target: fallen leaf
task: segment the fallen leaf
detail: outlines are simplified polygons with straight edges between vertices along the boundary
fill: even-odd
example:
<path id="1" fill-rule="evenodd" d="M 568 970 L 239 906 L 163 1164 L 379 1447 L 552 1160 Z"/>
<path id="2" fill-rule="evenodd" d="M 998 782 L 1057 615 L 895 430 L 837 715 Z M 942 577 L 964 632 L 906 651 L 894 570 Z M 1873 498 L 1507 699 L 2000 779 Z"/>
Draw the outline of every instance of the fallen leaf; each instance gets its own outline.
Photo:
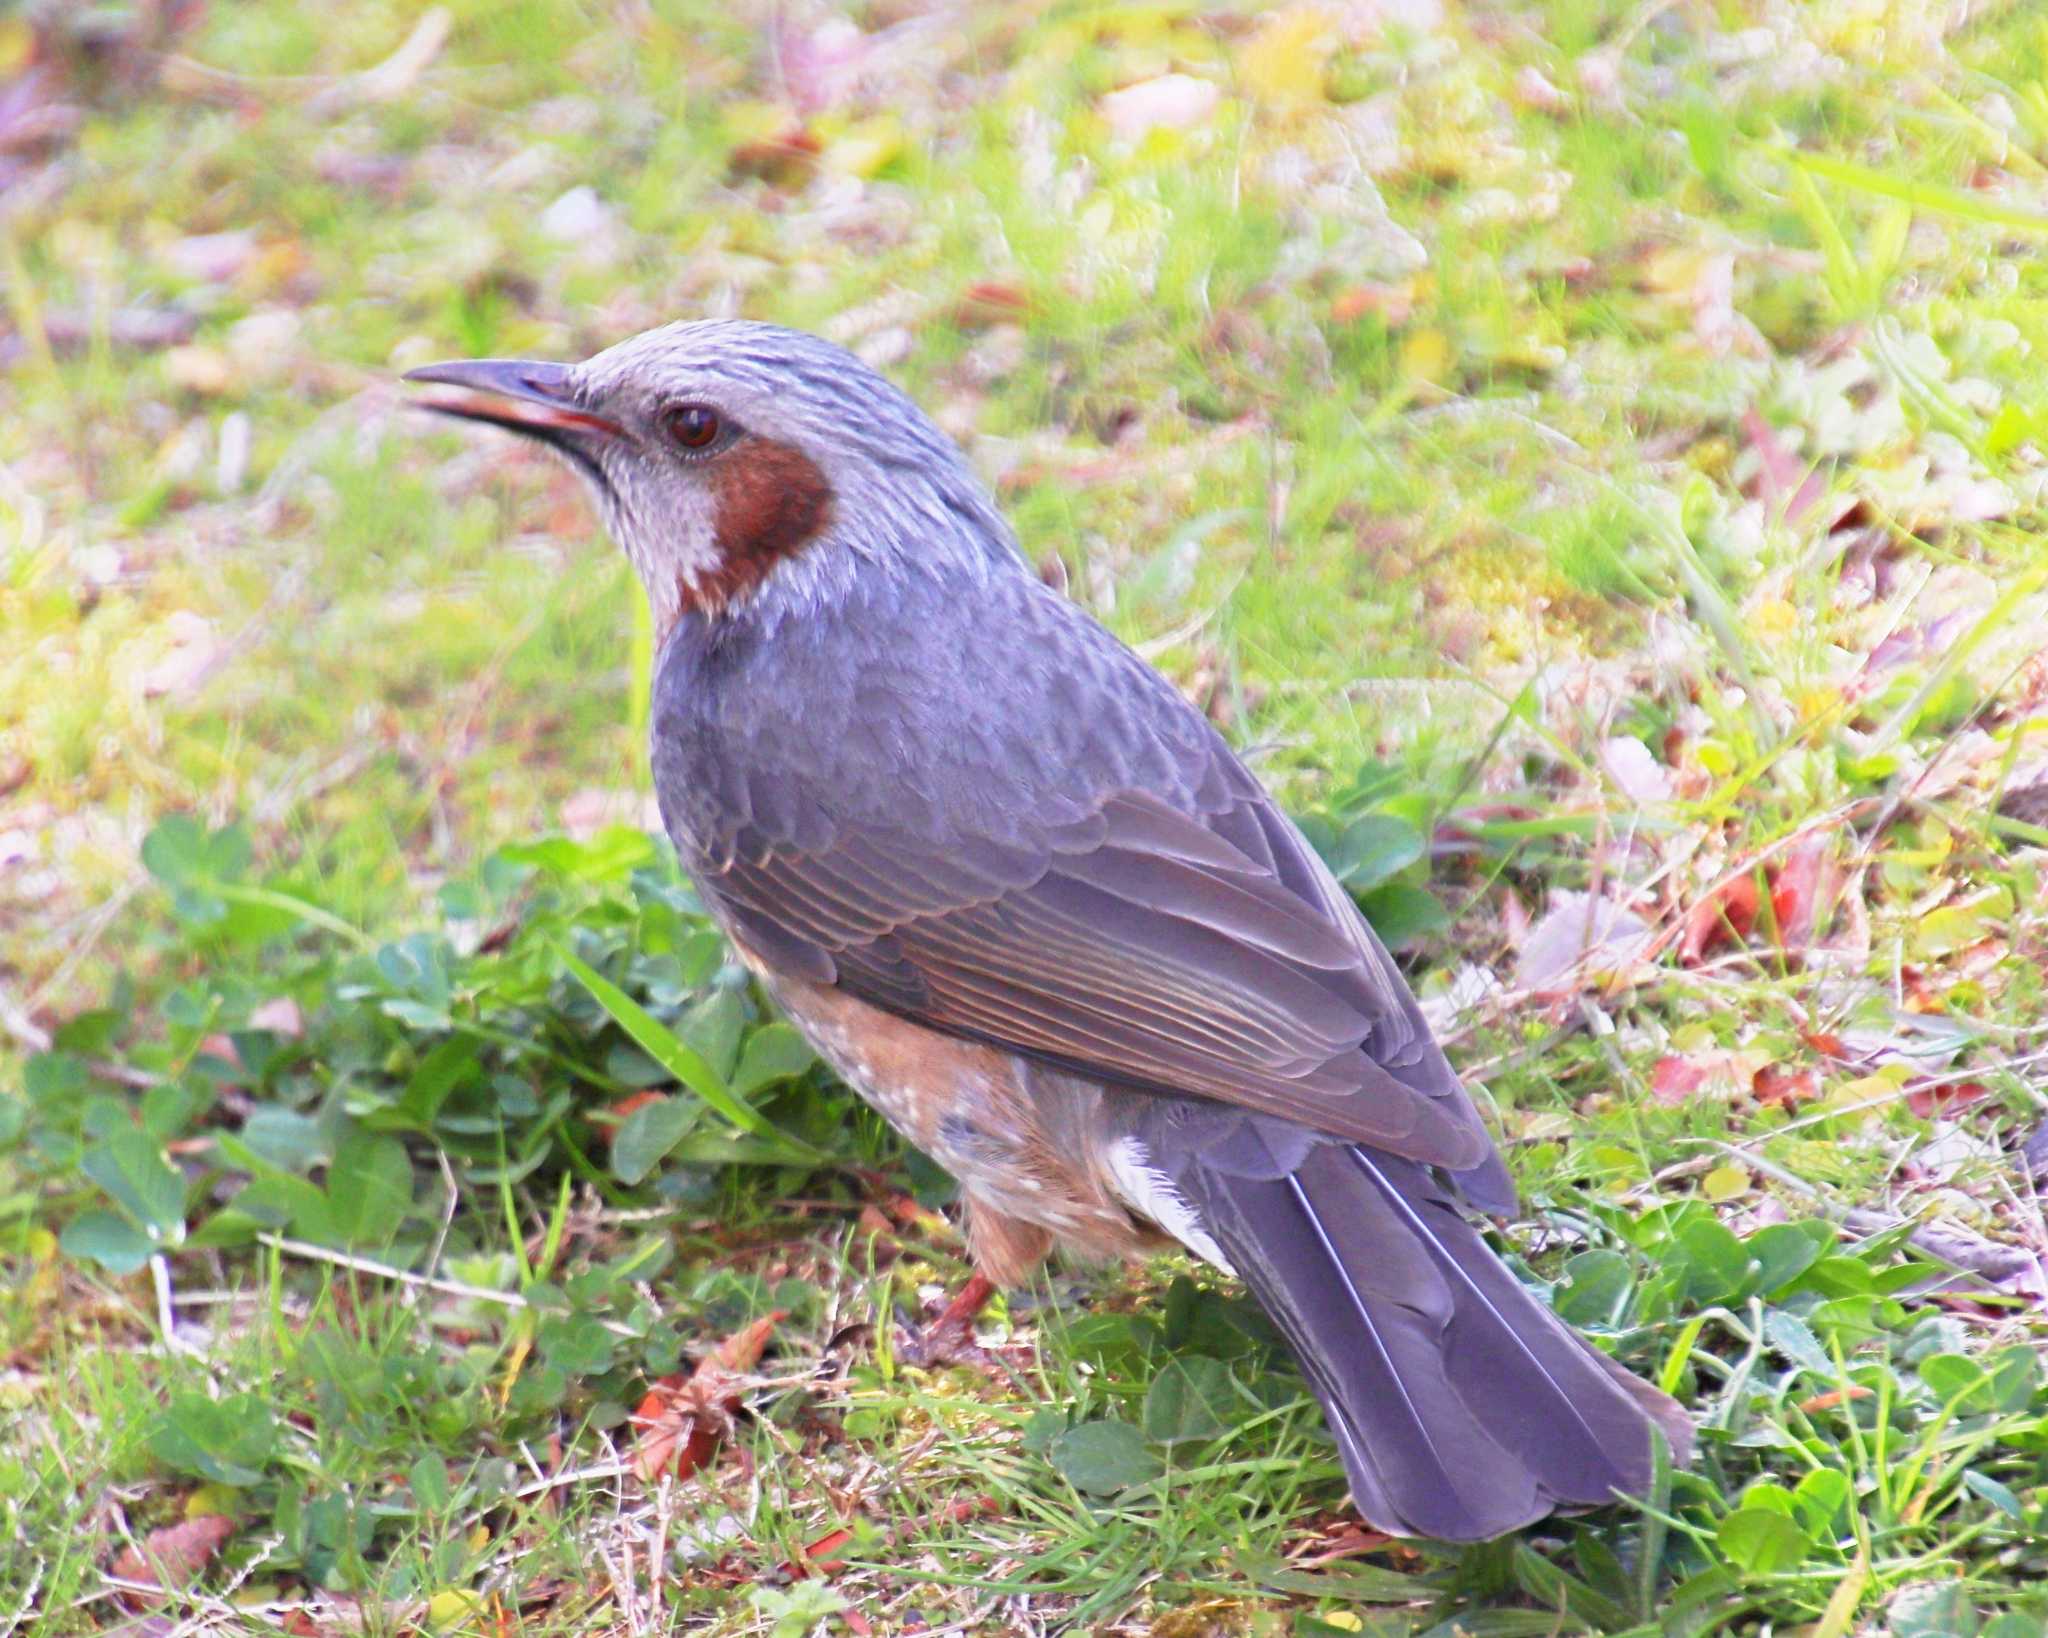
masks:
<path id="1" fill-rule="evenodd" d="M 1920 922 L 1913 939 L 1914 954 L 1925 960 L 1937 960 L 1954 954 L 1994 934 L 2012 911 L 2013 895 L 2004 885 L 1995 885 L 1930 911 Z"/>
<path id="2" fill-rule="evenodd" d="M 1301 1546 L 1289 1548 L 1287 1558 L 1305 1567 L 1315 1567 L 1339 1561 L 1345 1558 L 1386 1551 L 1392 1545 L 1398 1545 L 1392 1537 L 1361 1525 L 1357 1520 L 1340 1518 L 1328 1522 L 1313 1532 Z"/>
<path id="3" fill-rule="evenodd" d="M 943 1241 L 957 1238 L 956 1231 L 943 1215 L 922 1205 L 912 1196 L 899 1190 L 886 1190 L 880 1203 L 893 1221 L 904 1228 L 935 1237 Z"/>
<path id="4" fill-rule="evenodd" d="M 1443 330 L 1431 327 L 1411 332 L 1404 337 L 1398 355 L 1398 372 L 1405 382 L 1442 384 L 1450 374 L 1453 358 L 1451 342 Z"/>
<path id="5" fill-rule="evenodd" d="M 1769 424 L 1753 406 L 1741 417 L 1742 430 L 1758 460 L 1758 476 L 1753 490 L 1767 507 L 1779 512 L 1787 524 L 1793 523 L 1821 497 L 1827 484 L 1821 468 L 1804 469 L 1784 448 Z"/>
<path id="6" fill-rule="evenodd" d="M 1586 53 L 1575 63 L 1575 73 L 1581 88 L 1590 99 L 1607 106 L 1618 107 L 1620 103 L 1619 88 L 1621 59 L 1618 49 L 1608 46 Z"/>
<path id="7" fill-rule="evenodd" d="M 457 1588 L 443 1588 L 429 1596 L 426 1607 L 426 1625 L 432 1632 L 446 1632 L 471 1624 L 483 1611 L 483 1596 L 473 1590 Z"/>
<path id="8" fill-rule="evenodd" d="M 787 1313 L 778 1309 L 731 1334 L 708 1353 L 687 1377 L 678 1374 L 660 1379 L 645 1396 L 630 1421 L 640 1434 L 633 1455 L 634 1470 L 644 1483 L 652 1483 L 666 1471 L 682 1481 L 701 1469 L 733 1424 L 747 1375 L 757 1363 L 775 1326 Z"/>
<path id="9" fill-rule="evenodd" d="M 1135 139 L 1156 128 L 1189 129 L 1207 122 L 1220 103 L 1221 89 L 1213 82 L 1181 73 L 1169 73 L 1126 86 L 1103 96 L 1097 107 L 1116 135 Z"/>
<path id="10" fill-rule="evenodd" d="M 205 1515 L 151 1531 L 141 1544 L 130 1544 L 114 1561 L 110 1572 L 119 1579 L 164 1587 L 177 1587 L 188 1583 L 216 1554 L 237 1528 L 237 1521 L 227 1516 Z"/>
<path id="11" fill-rule="evenodd" d="M 1329 17 L 1317 6 L 1296 6 L 1268 15 L 1238 54 L 1238 78 L 1250 94 L 1268 104 L 1296 106 L 1322 100 L 1325 65 L 1335 42 Z"/>
<path id="12" fill-rule="evenodd" d="M 955 327 L 963 330 L 982 329 L 998 324 L 1021 322 L 1029 316 L 1031 308 L 1030 294 L 1020 286 L 993 281 L 981 281 L 970 285 L 954 306 L 952 320 Z"/>
<path id="13" fill-rule="evenodd" d="M 1552 82 L 1534 65 L 1525 65 L 1517 74 L 1513 83 L 1513 93 L 1516 101 L 1524 107 L 1542 113 L 1560 115 L 1567 113 L 1571 107 L 1571 97 Z"/>
<path id="14" fill-rule="evenodd" d="M 785 1561 L 780 1572 L 789 1579 L 801 1579 L 814 1574 L 824 1574 L 844 1566 L 844 1560 L 836 1555 L 854 1538 L 854 1531 L 846 1526 L 829 1531 L 807 1544 L 801 1559 Z"/>
<path id="15" fill-rule="evenodd" d="M 238 385 L 232 364 L 224 353 L 216 347 L 195 344 L 172 347 L 165 353 L 163 363 L 164 373 L 172 385 L 184 390 L 208 396 L 221 396 L 236 390 Z"/>
<path id="16" fill-rule="evenodd" d="M 1705 1064 L 1697 1059 L 1668 1054 L 1656 1062 L 1651 1072 L 1651 1088 L 1653 1096 L 1660 1104 L 1675 1105 L 1685 1102 L 1694 1095 L 1705 1082 L 1709 1072 Z"/>
<path id="17" fill-rule="evenodd" d="M 1641 740 L 1630 736 L 1614 736 L 1603 741 L 1599 749 L 1600 763 L 1624 794 L 1637 803 L 1652 804 L 1668 801 L 1672 793 L 1669 773 Z"/>
<path id="18" fill-rule="evenodd" d="M 1354 322 L 1370 314 L 1377 314 L 1389 329 L 1399 329 L 1413 315 L 1414 291 L 1410 285 L 1360 284 L 1340 290 L 1331 302 L 1331 318 L 1338 323 Z"/>
<path id="19" fill-rule="evenodd" d="M 1820 1091 L 1820 1076 L 1813 1070 L 1787 1070 L 1775 1065 L 1767 1065 L 1757 1070 L 1752 1082 L 1752 1093 L 1759 1105 L 1791 1108 L 1817 1097 Z"/>
<path id="20" fill-rule="evenodd" d="M 766 136 L 738 144 L 729 155 L 728 164 L 734 177 L 754 177 L 777 186 L 792 186 L 805 182 L 814 170 L 824 144 L 817 136 L 802 126 L 793 125 Z"/>
<path id="21" fill-rule="evenodd" d="M 1840 871 L 1834 859 L 1830 837 L 1817 831 L 1795 844 L 1786 852 L 1772 880 L 1771 898 L 1780 947 L 1789 954 L 1810 949 L 1825 929 L 1840 887 Z"/>
<path id="22" fill-rule="evenodd" d="M 1751 1188 L 1753 1180 L 1747 1168 L 1731 1162 L 1710 1170 L 1702 1180 L 1701 1191 L 1706 1200 L 1716 1203 L 1721 1203 L 1738 1198 Z"/>
<path id="23" fill-rule="evenodd" d="M 843 175 L 871 179 L 902 154 L 905 144 L 901 123 L 894 115 L 882 114 L 858 121 L 830 140 L 819 155 L 822 166 Z"/>
<path id="24" fill-rule="evenodd" d="M 1733 878 L 1695 904 L 1687 917 L 1680 945 L 1680 961 L 1693 966 L 1721 942 L 1746 940 L 1752 928 L 1761 901 L 1754 875 L 1746 874 Z"/>
<path id="25" fill-rule="evenodd" d="M 642 1089 L 625 1095 L 589 1117 L 601 1124 L 621 1124 L 636 1110 L 650 1103 L 660 1103 L 668 1101 L 668 1094 L 656 1089 Z"/>
<path id="26" fill-rule="evenodd" d="M 155 634 L 162 644 L 160 655 L 141 673 L 140 688 L 145 697 L 178 696 L 190 691 L 212 671 L 222 649 L 211 622 L 193 611 L 179 610 L 166 617 Z"/>
<path id="27" fill-rule="evenodd" d="M 1609 898 L 1561 888 L 1552 892 L 1549 907 L 1522 940 L 1515 973 L 1516 988 L 1539 991 L 1553 989 L 1575 973 L 1601 974 L 1630 968 L 1649 933 L 1647 923 Z"/>
<path id="28" fill-rule="evenodd" d="M 594 188 L 584 183 L 563 192 L 541 211 L 534 221 L 539 230 L 550 238 L 562 243 L 581 244 L 612 231 L 612 214 Z"/>
<path id="29" fill-rule="evenodd" d="M 1973 1079 L 1959 1082 L 1934 1082 L 1909 1090 L 1906 1095 L 1906 1102 L 1912 1114 L 1923 1119 L 1952 1115 L 1961 1109 L 1990 1097 L 1990 1088 Z"/>
<path id="30" fill-rule="evenodd" d="M 1723 252 L 1706 257 L 1691 293 L 1694 337 L 1711 356 L 1724 357 L 1735 351 L 1749 357 L 1768 357 L 1770 347 L 1754 324 L 1733 307 L 1735 257 L 1731 253 Z"/>
<path id="31" fill-rule="evenodd" d="M 1664 1056 L 1651 1068 L 1651 1091 L 1658 1102 L 1668 1105 L 1679 1105 L 1703 1093 L 1731 1100 L 1751 1088 L 1764 1056 L 1754 1049 L 1722 1049 Z"/>
<path id="32" fill-rule="evenodd" d="M 869 54 L 871 43 L 856 23 L 844 16 L 831 16 L 809 30 L 788 26 L 781 31 L 776 50 L 777 64 L 792 102 L 805 115 L 823 112 L 843 100 L 852 89 Z"/>
<path id="33" fill-rule="evenodd" d="M 1824 1110 L 1851 1125 L 1860 1125 L 1874 1118 L 1880 1108 L 1896 1099 L 1905 1073 L 1901 1065 L 1889 1064 L 1877 1072 L 1842 1083 L 1828 1093 L 1821 1106 Z"/>

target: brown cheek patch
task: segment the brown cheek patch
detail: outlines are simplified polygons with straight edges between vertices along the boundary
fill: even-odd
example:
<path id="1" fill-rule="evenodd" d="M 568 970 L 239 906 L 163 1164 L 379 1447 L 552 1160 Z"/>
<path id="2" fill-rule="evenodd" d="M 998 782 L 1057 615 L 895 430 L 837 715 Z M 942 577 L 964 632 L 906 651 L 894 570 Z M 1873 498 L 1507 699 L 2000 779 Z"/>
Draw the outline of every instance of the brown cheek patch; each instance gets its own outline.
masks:
<path id="1" fill-rule="evenodd" d="M 681 589 L 683 607 L 713 613 L 748 595 L 781 560 L 797 553 L 824 530 L 831 521 L 833 494 L 824 474 L 804 453 L 789 445 L 749 434 L 716 458 L 710 476 L 715 505 L 715 533 L 721 561 L 694 585 Z"/>

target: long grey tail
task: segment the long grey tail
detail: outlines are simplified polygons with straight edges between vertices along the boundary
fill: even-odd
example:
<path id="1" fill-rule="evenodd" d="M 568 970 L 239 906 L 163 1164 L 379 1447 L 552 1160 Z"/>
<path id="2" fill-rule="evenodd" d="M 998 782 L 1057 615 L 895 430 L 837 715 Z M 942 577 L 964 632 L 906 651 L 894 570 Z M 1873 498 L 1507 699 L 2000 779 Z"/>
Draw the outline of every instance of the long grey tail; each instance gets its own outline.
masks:
<path id="1" fill-rule="evenodd" d="M 1243 1175 L 1211 1151 L 1154 1155 L 1285 1336 L 1327 1414 L 1361 1515 L 1382 1531 L 1456 1541 L 1490 1539 L 1557 1510 L 1601 1504 L 1650 1486 L 1653 1424 L 1662 1428 L 1678 1462 L 1690 1455 L 1692 1430 L 1681 1406 L 1602 1355 L 1567 1327 L 1501 1263 L 1428 1169 L 1372 1149 L 1321 1141 L 1283 1174 Z"/>

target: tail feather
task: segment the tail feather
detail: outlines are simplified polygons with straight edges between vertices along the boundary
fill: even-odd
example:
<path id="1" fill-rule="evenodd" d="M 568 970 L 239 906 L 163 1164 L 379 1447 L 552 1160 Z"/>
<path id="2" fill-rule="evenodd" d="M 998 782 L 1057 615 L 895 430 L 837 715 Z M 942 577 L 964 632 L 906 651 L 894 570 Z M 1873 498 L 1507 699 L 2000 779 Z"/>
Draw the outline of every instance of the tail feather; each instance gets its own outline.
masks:
<path id="1" fill-rule="evenodd" d="M 1202 1222 L 1282 1330 L 1326 1412 L 1362 1515 L 1383 1530 L 1452 1540 L 1490 1539 L 1558 1509 L 1603 1504 L 1650 1483 L 1652 1422 L 1662 1427 L 1680 1460 L 1690 1448 L 1690 1428 L 1680 1407 L 1591 1348 L 1513 1277 L 1426 1168 L 1376 1151 L 1327 1142 L 1316 1146 L 1288 1176 L 1246 1175 L 1197 1153 L 1158 1157 Z"/>

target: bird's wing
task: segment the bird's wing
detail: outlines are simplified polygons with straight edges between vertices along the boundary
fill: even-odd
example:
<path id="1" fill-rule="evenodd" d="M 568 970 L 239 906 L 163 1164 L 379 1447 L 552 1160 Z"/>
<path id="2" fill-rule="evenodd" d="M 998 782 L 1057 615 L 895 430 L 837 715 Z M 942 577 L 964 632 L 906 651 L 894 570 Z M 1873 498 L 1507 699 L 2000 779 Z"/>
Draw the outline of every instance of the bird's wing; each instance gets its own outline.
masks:
<path id="1" fill-rule="evenodd" d="M 1000 680 L 958 690 L 932 684 L 958 657 L 927 650 L 903 659 L 900 684 L 870 663 L 857 683 L 810 683 L 804 714 L 754 722 L 745 745 L 720 734 L 720 760 L 687 745 L 704 713 L 798 693 L 754 678 L 709 707 L 686 692 L 727 687 L 708 673 L 673 685 L 670 727 L 657 700 L 656 785 L 692 873 L 769 967 L 841 989 L 908 1019 L 1131 1088 L 1208 1097 L 1313 1128 L 1504 1185 L 1489 1138 L 1387 953 L 1313 850 L 1211 728 L 1163 680 L 1095 626 L 1036 600 L 998 626 L 1008 636 L 1035 619 L 1028 655 L 1047 670 L 1004 699 Z M 856 703 L 842 719 L 821 722 L 842 698 Z"/>
<path id="2" fill-rule="evenodd" d="M 805 971 L 902 1016 L 1132 1087 L 1209 1096 L 1459 1171 L 1482 1163 L 1490 1145 L 1384 955 L 1283 882 L 1274 865 L 1145 792 L 1122 791 L 1033 854 L 983 843 L 933 852 L 892 835 L 841 825 L 825 847 L 741 847 L 707 884 L 770 964 Z M 1231 815 L 1263 839 L 1287 822 L 1257 807 Z"/>

